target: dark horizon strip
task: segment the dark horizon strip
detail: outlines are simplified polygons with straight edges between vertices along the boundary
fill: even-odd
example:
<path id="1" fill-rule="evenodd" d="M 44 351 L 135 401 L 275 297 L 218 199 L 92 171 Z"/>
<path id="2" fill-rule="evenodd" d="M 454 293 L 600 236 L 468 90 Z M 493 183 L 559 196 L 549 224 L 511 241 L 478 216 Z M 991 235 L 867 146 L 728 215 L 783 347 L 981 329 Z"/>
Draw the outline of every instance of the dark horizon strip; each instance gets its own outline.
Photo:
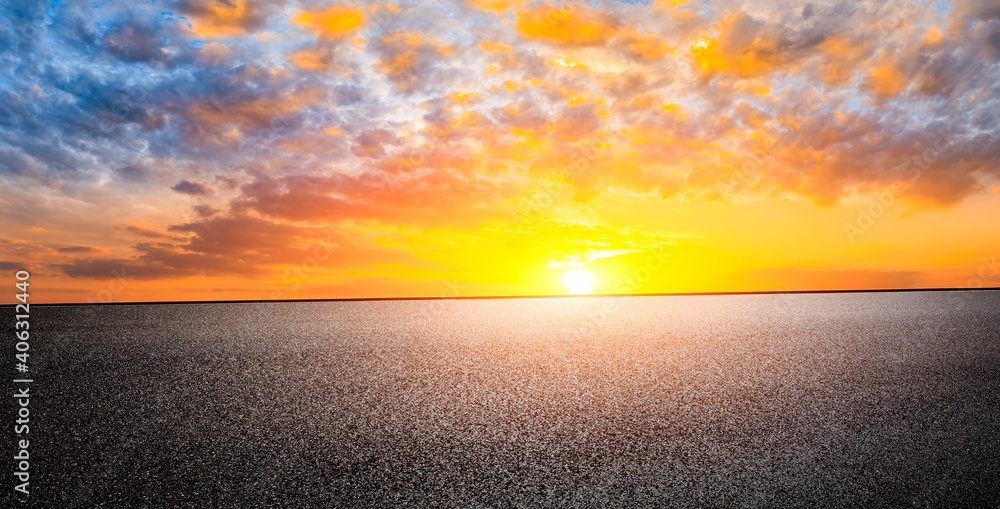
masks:
<path id="1" fill-rule="evenodd" d="M 73 303 L 32 303 L 36 306 L 68 306 L 147 305 L 266 303 L 327 302 L 399 301 L 458 300 L 497 299 L 565 298 L 606 297 L 640 297 L 748 295 L 809 294 L 876 293 L 980 291 L 1000 290 L 1000 286 L 971 288 L 961 287 L 935 288 L 899 288 L 877 289 L 822 290 L 764 291 L 679 292 L 608 294 L 571 294 L 521 295 L 454 296 L 450 297 L 379 297 L 333 298 L 281 299 L 215 300 L 173 301 L 148 301 Z M 0 307 L 15 307 L 17 303 L 0 304 Z"/>

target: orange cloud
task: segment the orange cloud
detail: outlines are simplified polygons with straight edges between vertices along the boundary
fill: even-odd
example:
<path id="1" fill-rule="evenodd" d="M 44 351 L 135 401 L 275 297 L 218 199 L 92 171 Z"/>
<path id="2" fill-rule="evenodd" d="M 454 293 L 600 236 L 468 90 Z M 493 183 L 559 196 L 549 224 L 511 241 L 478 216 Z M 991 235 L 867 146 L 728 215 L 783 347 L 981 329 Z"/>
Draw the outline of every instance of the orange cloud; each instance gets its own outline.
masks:
<path id="1" fill-rule="evenodd" d="M 876 65 L 870 69 L 868 74 L 863 85 L 879 97 L 889 97 L 897 94 L 907 87 L 909 80 L 894 62 L 886 60 Z"/>
<path id="2" fill-rule="evenodd" d="M 381 57 L 377 64 L 378 68 L 387 74 L 390 80 L 402 89 L 407 90 L 415 86 L 420 76 L 421 65 L 434 56 L 449 55 L 453 52 L 451 47 L 436 40 L 411 30 L 400 30 L 383 36 L 378 40 L 377 45 Z"/>
<path id="3" fill-rule="evenodd" d="M 455 105 L 467 105 L 479 101 L 483 98 L 481 93 L 476 92 L 457 92 L 446 95 Z"/>
<path id="4" fill-rule="evenodd" d="M 935 26 L 930 26 L 925 33 L 923 41 L 926 45 L 936 45 L 941 42 L 943 36 L 939 29 Z"/>
<path id="5" fill-rule="evenodd" d="M 206 1 L 184 0 L 179 5 L 179 10 L 188 16 L 193 24 L 191 30 L 196 36 L 207 37 L 218 37 L 240 35 L 253 31 L 263 26 L 266 20 L 264 16 L 259 13 L 256 4 L 251 0 Z"/>
<path id="6" fill-rule="evenodd" d="M 626 107 L 630 109 L 641 110 L 646 110 L 663 103 L 663 97 L 661 94 L 654 92 L 645 92 L 647 93 L 638 94 L 631 98 L 628 102 Z"/>
<path id="7" fill-rule="evenodd" d="M 788 35 L 781 27 L 767 24 L 742 12 L 726 15 L 717 26 L 718 37 L 702 36 L 689 46 L 688 54 L 692 59 L 697 69 L 706 74 L 723 73 L 740 78 L 745 78 L 765 75 L 778 69 L 787 67 L 803 56 L 794 51 Z"/>
<path id="8" fill-rule="evenodd" d="M 656 8 L 669 10 L 688 3 L 688 0 L 654 0 L 654 5 Z"/>
<path id="9" fill-rule="evenodd" d="M 852 40 L 835 36 L 827 39 L 817 47 L 827 62 L 823 72 L 823 79 L 825 83 L 832 85 L 844 85 L 856 69 L 860 60 L 868 50 L 869 44 L 865 41 Z"/>
<path id="10" fill-rule="evenodd" d="M 224 44 L 209 43 L 201 46 L 197 58 L 198 62 L 207 65 L 220 65 L 226 62 L 231 56 L 233 52 L 231 47 Z"/>
<path id="11" fill-rule="evenodd" d="M 494 41 L 484 40 L 486 41 L 480 41 L 477 45 L 481 50 L 487 53 L 497 54 L 504 53 L 510 53 L 512 50 L 512 46 Z"/>
<path id="12" fill-rule="evenodd" d="M 701 37 L 689 47 L 689 53 L 694 59 L 697 66 L 704 71 L 710 72 L 719 71 L 726 72 L 741 77 L 750 77 L 770 72 L 786 63 L 785 59 L 777 45 L 777 41 L 758 38 L 744 46 L 725 45 L 721 47 L 718 41 L 709 37 Z"/>
<path id="13" fill-rule="evenodd" d="M 320 37 L 326 39 L 340 39 L 360 28 L 365 22 L 364 9 L 337 5 L 332 5 L 322 9 L 299 12 L 292 17 L 293 21 L 311 29 Z"/>
<path id="14" fill-rule="evenodd" d="M 264 97 L 246 100 L 210 101 L 194 103 L 187 108 L 188 113 L 200 123 L 214 126 L 233 125 L 243 129 L 264 127 L 269 125 L 271 119 L 278 115 L 290 114 L 305 105 L 314 103 L 323 95 L 324 91 L 317 88 L 307 88 L 295 92 L 283 98 Z"/>
<path id="15" fill-rule="evenodd" d="M 673 50 L 671 46 L 662 40 L 664 39 L 657 34 L 628 33 L 621 36 L 626 53 L 635 58 L 644 61 L 653 61 L 661 59 Z"/>
<path id="16" fill-rule="evenodd" d="M 468 5 L 477 8 L 488 11 L 504 11 L 516 6 L 522 5 L 523 1 L 521 0 L 467 0 Z"/>
<path id="17" fill-rule="evenodd" d="M 342 132 L 335 128 L 328 128 L 320 130 L 289 134 L 276 144 L 286 153 L 318 155 L 322 157 L 330 153 L 346 153 L 348 149 L 346 141 L 340 136 Z"/>
<path id="18" fill-rule="evenodd" d="M 689 47 L 688 52 L 698 67 L 706 71 L 716 71 L 728 69 L 730 64 L 727 59 L 719 55 L 717 39 L 705 36 L 700 37 Z"/>
<path id="19" fill-rule="evenodd" d="M 301 70 L 312 71 L 325 71 L 331 69 L 334 63 L 334 57 L 333 52 L 330 48 L 316 47 L 311 48 L 301 49 L 288 55 L 287 60 Z"/>
<path id="20" fill-rule="evenodd" d="M 576 8 L 565 9 L 551 6 L 541 6 L 520 12 L 516 18 L 516 29 L 523 36 L 529 39 L 538 40 L 566 47 L 600 46 L 616 34 L 617 21 L 604 14 L 595 11 Z"/>

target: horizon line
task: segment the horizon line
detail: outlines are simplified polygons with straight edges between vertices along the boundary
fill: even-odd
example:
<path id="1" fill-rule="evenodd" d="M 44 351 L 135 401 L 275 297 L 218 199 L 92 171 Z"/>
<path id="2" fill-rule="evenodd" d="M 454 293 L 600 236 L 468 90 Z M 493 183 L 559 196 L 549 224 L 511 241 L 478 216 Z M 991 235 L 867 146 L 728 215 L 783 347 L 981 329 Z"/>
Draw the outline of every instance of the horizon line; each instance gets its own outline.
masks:
<path id="1" fill-rule="evenodd" d="M 341 302 L 463 300 L 527 299 L 536 298 L 634 297 L 667 297 L 744 295 L 814 294 L 873 293 L 928 292 L 982 291 L 1000 290 L 1000 286 L 991 287 L 895 288 L 871 289 L 805 290 L 790 290 L 690 292 L 623 293 L 613 294 L 552 294 L 530 295 L 497 295 L 434 297 L 430 296 L 412 297 L 365 297 L 331 298 L 275 299 L 238 299 L 216 300 L 162 301 L 86 302 L 42 303 L 35 303 L 36 306 L 68 306 L 73 307 L 84 306 L 146 305 L 195 304 L 281 303 L 314 302 Z M 0 304 L 0 307 L 15 307 L 18 303 Z"/>

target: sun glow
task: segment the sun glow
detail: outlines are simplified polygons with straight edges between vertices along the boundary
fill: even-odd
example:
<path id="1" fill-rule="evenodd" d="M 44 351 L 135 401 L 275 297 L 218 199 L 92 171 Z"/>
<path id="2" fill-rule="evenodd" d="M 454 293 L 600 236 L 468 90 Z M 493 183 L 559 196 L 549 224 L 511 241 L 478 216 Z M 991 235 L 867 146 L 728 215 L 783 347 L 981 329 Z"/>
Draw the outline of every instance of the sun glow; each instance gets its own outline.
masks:
<path id="1" fill-rule="evenodd" d="M 567 288 L 570 294 L 589 294 L 593 292 L 592 285 L 597 281 L 592 271 L 580 268 L 572 268 L 564 271 L 561 276 L 561 281 Z"/>

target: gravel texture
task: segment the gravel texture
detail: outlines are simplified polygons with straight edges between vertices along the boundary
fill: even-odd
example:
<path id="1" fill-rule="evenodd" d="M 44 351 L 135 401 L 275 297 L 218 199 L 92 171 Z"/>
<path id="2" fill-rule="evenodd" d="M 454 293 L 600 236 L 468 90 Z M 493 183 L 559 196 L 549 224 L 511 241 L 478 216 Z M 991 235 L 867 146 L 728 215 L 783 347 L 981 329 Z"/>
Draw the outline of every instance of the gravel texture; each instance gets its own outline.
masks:
<path id="1" fill-rule="evenodd" d="M 32 308 L 32 495 L 25 501 L 6 488 L 4 507 L 731 507 L 813 506 L 1000 507 L 1000 292 L 923 293 L 221 304 Z M 8 430 L 3 450 L 11 454 L 13 435 Z M 5 416 L 16 412 L 8 397 Z"/>

